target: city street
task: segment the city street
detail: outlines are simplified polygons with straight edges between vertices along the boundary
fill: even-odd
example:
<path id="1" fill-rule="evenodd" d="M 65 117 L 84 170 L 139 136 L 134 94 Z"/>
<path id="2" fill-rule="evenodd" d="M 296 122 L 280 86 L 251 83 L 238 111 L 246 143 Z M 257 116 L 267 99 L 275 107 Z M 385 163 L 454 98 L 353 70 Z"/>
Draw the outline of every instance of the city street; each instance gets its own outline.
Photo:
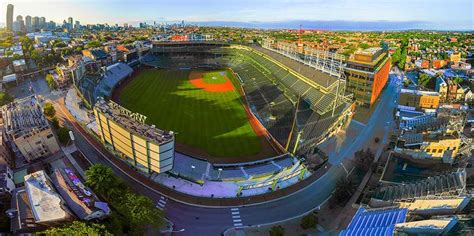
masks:
<path id="1" fill-rule="evenodd" d="M 393 113 L 399 93 L 399 83 L 396 75 L 392 74 L 385 90 L 382 94 L 371 118 L 356 139 L 348 145 L 342 147 L 337 157 L 332 158 L 333 165 L 324 176 L 299 191 L 277 200 L 253 205 L 230 207 L 211 207 L 191 205 L 168 199 L 157 191 L 148 187 L 124 172 L 125 171 L 111 162 L 86 138 L 90 138 L 78 131 L 78 127 L 72 127 L 76 136 L 76 145 L 92 163 L 101 163 L 112 167 L 116 174 L 125 180 L 131 188 L 141 194 L 148 196 L 157 202 L 161 201 L 167 218 L 175 224 L 174 230 L 186 229 L 178 235 L 219 235 L 227 229 L 233 227 L 252 226 L 281 221 L 304 214 L 319 206 L 330 196 L 335 186 L 336 181 L 347 173 L 343 166 L 339 164 L 346 158 L 351 158 L 354 152 L 367 147 L 373 147 L 375 137 L 381 137 L 381 144 L 386 143 L 393 120 Z M 374 152 L 379 155 L 382 151 L 383 145 L 378 145 Z"/>

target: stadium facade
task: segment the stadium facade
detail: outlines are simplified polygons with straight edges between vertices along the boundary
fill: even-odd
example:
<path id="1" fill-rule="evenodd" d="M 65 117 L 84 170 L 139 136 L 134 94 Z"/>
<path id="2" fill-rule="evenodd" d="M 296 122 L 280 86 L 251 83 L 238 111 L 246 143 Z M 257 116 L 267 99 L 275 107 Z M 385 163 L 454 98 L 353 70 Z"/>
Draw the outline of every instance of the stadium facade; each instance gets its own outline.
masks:
<path id="1" fill-rule="evenodd" d="M 149 174 L 154 173 L 162 173 L 171 170 L 173 167 L 175 151 L 174 153 L 175 140 L 173 132 L 167 132 L 150 125 L 145 124 L 146 117 L 140 114 L 134 113 L 111 101 L 106 101 L 100 97 L 94 107 L 94 112 L 101 141 L 117 155 L 131 164 L 141 171 Z"/>

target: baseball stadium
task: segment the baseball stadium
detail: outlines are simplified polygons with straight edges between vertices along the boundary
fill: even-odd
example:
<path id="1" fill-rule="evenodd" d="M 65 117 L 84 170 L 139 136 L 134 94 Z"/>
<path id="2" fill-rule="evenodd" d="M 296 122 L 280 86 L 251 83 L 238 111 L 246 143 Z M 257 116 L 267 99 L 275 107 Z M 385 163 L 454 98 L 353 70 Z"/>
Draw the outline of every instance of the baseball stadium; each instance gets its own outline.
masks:
<path id="1" fill-rule="evenodd" d="M 297 53 L 297 59 L 288 54 L 289 50 L 278 43 L 266 42 L 261 46 L 247 46 L 215 41 L 162 41 L 153 41 L 153 47 L 149 54 L 141 58 L 141 67 L 130 77 L 123 81 L 113 89 L 111 99 L 124 107 L 148 117 L 146 123 L 164 130 L 173 131 L 176 139 L 176 151 L 215 163 L 237 163 L 257 161 L 289 153 L 301 156 L 313 152 L 315 146 L 342 126 L 351 114 L 352 104 L 351 99 L 345 93 L 345 81 L 337 71 L 336 64 L 327 62 L 335 60 L 326 54 L 323 58 L 316 50 L 314 55 Z"/>

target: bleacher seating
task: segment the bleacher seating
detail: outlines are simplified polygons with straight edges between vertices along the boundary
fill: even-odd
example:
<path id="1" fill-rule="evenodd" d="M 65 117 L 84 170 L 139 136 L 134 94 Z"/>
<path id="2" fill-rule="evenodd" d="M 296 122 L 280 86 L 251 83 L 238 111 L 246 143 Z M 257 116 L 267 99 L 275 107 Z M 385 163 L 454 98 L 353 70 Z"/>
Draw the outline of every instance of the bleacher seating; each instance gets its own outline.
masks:
<path id="1" fill-rule="evenodd" d="M 404 208 L 394 208 L 386 209 L 368 210 L 363 208 L 359 208 L 348 227 L 340 233 L 341 236 L 350 235 L 392 235 L 396 224 L 405 222 L 408 209 Z"/>
<path id="2" fill-rule="evenodd" d="M 276 166 L 271 163 L 263 163 L 265 164 L 254 165 L 249 167 L 245 167 L 244 169 L 247 174 L 251 176 L 258 177 L 258 176 L 272 174 L 277 172 L 281 170 Z"/>
<path id="3" fill-rule="evenodd" d="M 466 173 L 464 169 L 455 172 L 431 177 L 415 182 L 397 185 L 388 186 L 380 188 L 373 197 L 375 199 L 391 202 L 397 202 L 432 196 L 459 195 L 464 192 L 466 185 L 465 178 L 466 180 Z"/>

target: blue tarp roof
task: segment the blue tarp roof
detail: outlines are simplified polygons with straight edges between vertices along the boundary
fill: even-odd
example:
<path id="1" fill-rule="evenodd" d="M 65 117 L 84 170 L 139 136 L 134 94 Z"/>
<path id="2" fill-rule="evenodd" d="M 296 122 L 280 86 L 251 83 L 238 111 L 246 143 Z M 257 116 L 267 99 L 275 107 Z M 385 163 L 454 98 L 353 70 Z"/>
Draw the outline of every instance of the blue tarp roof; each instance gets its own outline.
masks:
<path id="1" fill-rule="evenodd" d="M 408 209 L 404 208 L 387 209 L 373 210 L 367 210 L 364 208 L 359 208 L 346 230 L 341 231 L 340 235 L 392 235 L 396 224 L 405 222 Z"/>

